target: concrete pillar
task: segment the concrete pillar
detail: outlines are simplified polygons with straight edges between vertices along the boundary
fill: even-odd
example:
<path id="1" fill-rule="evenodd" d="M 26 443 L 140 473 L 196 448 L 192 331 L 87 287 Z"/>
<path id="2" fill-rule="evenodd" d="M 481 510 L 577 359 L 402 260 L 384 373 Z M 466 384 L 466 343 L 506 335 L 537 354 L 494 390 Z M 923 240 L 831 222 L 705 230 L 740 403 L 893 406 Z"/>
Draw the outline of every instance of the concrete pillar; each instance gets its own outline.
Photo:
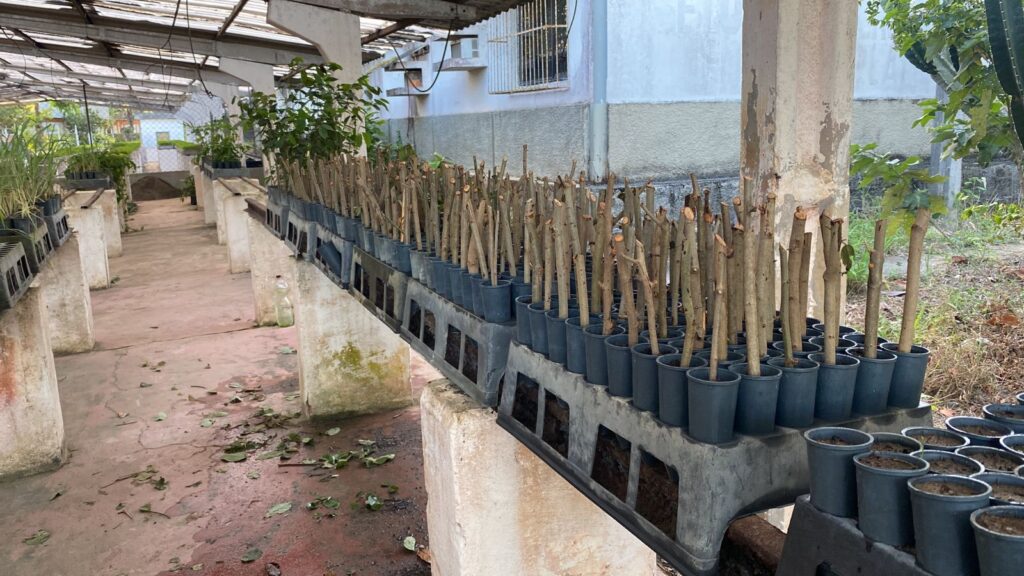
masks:
<path id="1" fill-rule="evenodd" d="M 219 69 L 243 81 L 250 86 L 254 91 L 269 94 L 275 94 L 274 76 L 272 65 L 237 59 L 222 57 L 219 61 Z"/>
<path id="2" fill-rule="evenodd" d="M 211 93 L 222 100 L 226 115 L 235 122 L 239 113 L 239 108 L 235 100 L 239 94 L 238 85 L 231 85 L 212 82 L 207 82 L 206 85 Z"/>
<path id="3" fill-rule="evenodd" d="M 260 196 L 262 192 L 243 179 L 237 178 L 230 181 L 232 190 L 224 189 L 222 200 L 222 217 L 224 224 L 224 236 L 228 247 L 229 263 L 229 269 L 231 273 L 238 273 L 249 272 L 251 268 L 251 252 L 249 228 L 249 222 L 254 220 L 246 211 L 247 207 L 246 198 Z"/>
<path id="4" fill-rule="evenodd" d="M 46 310 L 52 352 L 59 354 L 69 354 L 90 351 L 94 345 L 93 319 L 91 307 L 91 297 L 80 254 L 79 238 L 73 234 L 43 265 L 39 276 L 42 295 Z"/>
<path id="5" fill-rule="evenodd" d="M 233 195 L 232 191 L 227 188 L 219 178 L 212 181 L 212 196 L 216 218 L 217 234 L 218 244 L 223 245 L 227 245 L 227 233 L 225 211 L 225 200 Z"/>
<path id="6" fill-rule="evenodd" d="M 303 260 L 296 260 L 296 281 L 291 291 L 298 334 L 298 351 L 300 391 L 307 416 L 348 416 L 380 412 L 410 405 L 412 401 L 410 382 L 410 347 L 384 325 L 346 291 L 337 286 L 312 264 Z"/>
<path id="7" fill-rule="evenodd" d="M 58 383 L 50 343 L 42 293 L 38 288 L 31 288 L 13 309 L 0 313 L 0 439 L 0 480 L 31 474 L 59 466 L 65 457 L 64 428 L 58 390 Z"/>
<path id="8" fill-rule="evenodd" d="M 116 196 L 116 190 L 105 190 L 102 195 L 93 206 L 93 209 L 98 209 L 102 211 L 105 230 L 105 237 L 108 258 L 120 257 L 123 253 L 123 247 L 121 238 L 122 222 L 122 214 Z"/>
<path id="9" fill-rule="evenodd" d="M 336 10 L 303 4 L 289 0 L 270 0 L 267 15 L 268 23 L 306 40 L 315 46 L 325 60 L 339 64 L 343 68 L 335 75 L 340 81 L 350 83 L 355 81 L 362 75 L 362 52 L 359 16 Z"/>
<path id="10" fill-rule="evenodd" d="M 92 289 L 99 289 L 108 288 L 110 281 L 110 276 L 106 237 L 106 226 L 102 211 L 96 206 L 86 209 L 81 208 L 81 204 L 91 196 L 92 192 L 77 192 L 65 205 L 65 209 L 68 215 L 70 227 L 74 230 L 78 240 L 81 263 L 87 284 Z"/>
<path id="11" fill-rule="evenodd" d="M 217 216 L 213 179 L 207 170 L 200 170 L 200 176 L 202 183 L 202 190 L 204 199 L 202 203 L 204 211 L 204 223 L 207 225 L 217 225 Z"/>
<path id="12" fill-rule="evenodd" d="M 421 396 L 422 429 L 425 485 L 428 494 L 427 520 L 434 576 L 474 576 L 486 574 L 509 576 L 529 576 L 575 574 L 593 576 L 632 576 L 660 574 L 655 553 L 600 509 L 496 423 L 493 410 L 482 408 L 444 379 L 427 384 Z"/>
<path id="13" fill-rule="evenodd" d="M 197 208 L 204 208 L 205 204 L 204 182 L 201 167 L 193 163 L 190 166 L 190 174 L 192 175 L 194 184 L 196 190 Z"/>
<path id="14" fill-rule="evenodd" d="M 248 229 L 250 261 L 250 272 L 255 304 L 255 316 L 258 324 L 264 326 L 275 325 L 277 321 L 275 305 L 275 289 L 277 276 L 281 276 L 291 288 L 295 286 L 295 261 L 291 253 L 281 240 L 267 229 L 263 224 L 247 216 L 246 223 Z"/>
<path id="15" fill-rule="evenodd" d="M 809 303 L 810 315 L 821 318 L 824 262 L 819 241 L 818 217 L 823 209 L 836 218 L 847 218 L 849 209 L 849 146 L 854 74 L 858 3 L 826 0 L 744 0 L 743 41 L 742 51 L 741 154 L 742 175 L 750 178 L 756 190 L 768 190 L 777 184 L 778 204 L 777 240 L 788 243 L 793 211 L 799 205 L 809 210 L 807 231 L 814 232 Z"/>

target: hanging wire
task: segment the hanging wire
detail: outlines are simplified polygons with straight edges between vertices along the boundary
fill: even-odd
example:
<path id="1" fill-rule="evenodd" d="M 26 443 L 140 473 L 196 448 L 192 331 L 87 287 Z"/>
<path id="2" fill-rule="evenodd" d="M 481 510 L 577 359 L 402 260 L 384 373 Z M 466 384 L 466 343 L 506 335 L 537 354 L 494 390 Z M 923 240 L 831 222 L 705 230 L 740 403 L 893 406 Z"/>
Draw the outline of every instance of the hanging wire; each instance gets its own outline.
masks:
<path id="1" fill-rule="evenodd" d="M 447 53 L 454 22 L 454 20 L 449 22 L 449 25 L 441 58 L 437 72 L 429 87 L 422 89 L 412 84 L 412 88 L 421 93 L 428 93 L 434 86 L 438 80 L 443 69 L 444 63 Z M 399 65 L 404 71 L 408 72 L 409 70 L 404 63 L 401 55 L 392 41 L 387 36 L 385 39 L 391 47 L 397 57 Z"/>

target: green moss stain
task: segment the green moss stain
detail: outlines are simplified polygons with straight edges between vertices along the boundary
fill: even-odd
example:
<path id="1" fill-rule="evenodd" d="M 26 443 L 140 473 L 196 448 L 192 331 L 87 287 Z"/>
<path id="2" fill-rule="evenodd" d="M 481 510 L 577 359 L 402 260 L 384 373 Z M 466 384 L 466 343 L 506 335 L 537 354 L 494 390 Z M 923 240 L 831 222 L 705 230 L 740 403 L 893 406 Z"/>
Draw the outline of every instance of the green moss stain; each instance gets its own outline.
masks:
<path id="1" fill-rule="evenodd" d="M 408 405 L 411 401 L 407 373 L 402 350 L 390 354 L 381 350 L 370 350 L 348 343 L 330 355 L 330 360 L 321 366 L 320 375 L 326 385 L 320 386 L 311 400 L 317 407 L 316 412 L 344 415 L 367 413 Z"/>
<path id="2" fill-rule="evenodd" d="M 363 360 L 362 353 L 358 348 L 351 344 L 346 344 L 342 350 L 334 355 L 335 362 L 337 362 L 342 369 L 357 370 L 362 367 Z"/>

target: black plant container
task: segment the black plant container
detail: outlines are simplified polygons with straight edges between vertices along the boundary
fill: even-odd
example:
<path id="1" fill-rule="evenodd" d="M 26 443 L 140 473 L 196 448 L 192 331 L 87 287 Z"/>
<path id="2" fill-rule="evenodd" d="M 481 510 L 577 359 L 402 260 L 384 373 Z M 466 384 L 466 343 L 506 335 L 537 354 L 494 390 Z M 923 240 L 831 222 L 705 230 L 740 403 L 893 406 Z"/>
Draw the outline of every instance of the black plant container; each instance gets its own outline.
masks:
<path id="1" fill-rule="evenodd" d="M 817 389 L 815 403 L 815 417 L 828 422 L 835 422 L 849 419 L 851 415 L 859 362 L 856 358 L 842 354 L 836 354 L 836 365 L 830 365 L 824 364 L 824 354 L 813 354 L 808 358 L 819 363 Z"/>
<path id="2" fill-rule="evenodd" d="M 469 306 L 466 305 L 467 300 L 464 290 L 464 281 L 463 279 L 465 272 L 461 267 L 453 266 L 448 270 L 449 288 L 451 295 L 451 300 L 457 305 L 467 308 L 471 308 L 471 292 L 469 295 Z"/>
<path id="3" fill-rule="evenodd" d="M 907 484 L 909 479 L 927 474 L 929 463 L 923 459 L 909 455 L 886 452 L 871 452 L 855 456 L 857 493 L 858 497 L 858 525 L 864 535 L 873 540 L 894 546 L 906 546 L 914 543 L 914 530 L 910 499 Z M 876 467 L 870 464 L 880 459 L 913 465 L 913 468 L 903 469 Z"/>
<path id="4" fill-rule="evenodd" d="M 999 444 L 1001 448 L 1007 451 L 1024 455 L 1024 434 L 1012 434 L 1014 435 L 1005 436 L 1000 439 Z"/>
<path id="5" fill-rule="evenodd" d="M 539 302 L 531 303 L 528 307 L 531 338 L 531 348 L 533 351 L 546 356 L 548 355 L 548 344 L 546 318 L 547 311 L 544 308 L 544 302 Z M 552 305 L 556 304 L 553 299 Z"/>
<path id="6" fill-rule="evenodd" d="M 876 359 L 866 358 L 863 354 L 863 348 L 858 347 L 848 350 L 848 354 L 859 360 L 860 364 L 858 368 L 853 401 L 853 412 L 862 415 L 874 415 L 883 413 L 887 409 L 889 393 L 893 373 L 896 363 L 896 356 L 890 352 L 880 349 L 876 351 Z"/>
<path id="7" fill-rule="evenodd" d="M 802 342 L 802 351 L 794 351 L 793 355 L 798 358 L 807 358 L 812 354 L 821 352 L 821 346 L 807 342 Z M 771 344 L 772 348 L 785 353 L 785 346 L 783 341 L 776 341 Z"/>
<path id="8" fill-rule="evenodd" d="M 967 446 L 957 450 L 956 453 L 979 461 L 985 468 L 985 472 L 999 472 L 1012 474 L 1019 466 L 1024 465 L 1024 455 L 988 446 Z"/>
<path id="9" fill-rule="evenodd" d="M 516 341 L 528 347 L 532 347 L 531 329 L 530 325 L 529 308 L 533 298 L 529 295 L 516 298 L 515 303 L 517 329 L 516 336 Z"/>
<path id="10" fill-rule="evenodd" d="M 841 336 L 845 339 L 853 342 L 859 347 L 863 348 L 864 344 L 865 335 L 860 333 L 853 333 Z M 880 337 L 876 337 L 876 346 L 880 346 L 889 341 Z"/>
<path id="11" fill-rule="evenodd" d="M 731 365 L 743 362 L 747 359 L 744 354 L 737 352 L 727 352 L 725 356 L 719 359 L 718 366 L 720 370 L 728 370 Z M 695 352 L 694 355 L 706 361 L 710 364 L 710 358 L 711 352 L 710 348 L 705 348 Z"/>
<path id="12" fill-rule="evenodd" d="M 785 358 L 770 358 L 767 363 L 781 370 L 781 374 L 776 411 L 776 422 L 779 426 L 795 428 L 809 428 L 813 423 L 818 374 L 818 363 L 806 358 L 795 358 L 796 365 L 790 368 L 785 365 Z"/>
<path id="13" fill-rule="evenodd" d="M 917 439 L 921 442 L 925 450 L 933 450 L 949 452 L 953 452 L 962 447 L 970 445 L 970 440 L 966 437 L 954 431 L 928 427 L 906 427 L 901 432 L 903 435 Z"/>
<path id="14" fill-rule="evenodd" d="M 665 344 L 659 346 L 659 355 L 653 354 L 651 344 L 647 342 L 641 342 L 631 348 L 631 352 L 633 392 L 633 403 L 635 407 L 643 411 L 654 412 L 659 412 L 659 384 L 657 361 L 658 356 L 678 353 L 676 349 Z"/>
<path id="15" fill-rule="evenodd" d="M 810 502 L 815 508 L 829 514 L 842 517 L 853 517 L 857 511 L 857 496 L 854 457 L 869 451 L 873 438 L 870 434 L 857 430 L 838 427 L 813 428 L 803 433 L 807 444 L 807 451 L 810 474 Z M 832 439 L 836 439 L 838 443 L 828 443 Z"/>
<path id="16" fill-rule="evenodd" d="M 680 367 L 681 353 L 661 355 L 657 359 L 658 381 L 658 418 L 664 423 L 671 426 L 685 427 L 689 425 L 688 400 L 688 385 L 687 372 L 693 368 L 707 367 L 707 363 L 702 359 L 692 355 L 688 367 Z"/>
<path id="17" fill-rule="evenodd" d="M 1024 518 L 1024 506 L 994 506 L 973 512 L 969 518 L 974 533 L 978 557 L 980 576 L 1001 576 L 1019 573 L 1024 565 L 1024 535 L 1013 535 L 995 531 L 985 526 L 985 518 L 1000 517 Z"/>
<path id="18" fill-rule="evenodd" d="M 484 281 L 481 285 L 481 293 L 483 304 L 483 317 L 488 322 L 500 324 L 504 324 L 512 321 L 512 286 L 510 282 L 505 280 L 501 280 L 495 285 L 489 281 Z"/>
<path id="19" fill-rule="evenodd" d="M 983 407 L 983 411 L 984 417 L 1002 424 L 1010 428 L 1016 434 L 1024 434 L 1024 405 L 1014 404 L 989 404 Z"/>
<path id="20" fill-rule="evenodd" d="M 951 452 L 936 450 L 930 450 L 926 449 L 914 453 L 911 455 L 924 459 L 930 463 L 929 474 L 939 474 L 956 475 L 968 477 L 983 472 L 984 468 L 980 463 L 970 458 Z M 951 464 L 960 465 L 969 469 L 962 472 L 947 471 L 946 464 Z"/>
<path id="21" fill-rule="evenodd" d="M 980 446 L 999 447 L 999 439 L 1004 436 L 1012 434 L 1012 430 L 1008 427 L 995 421 L 982 418 L 967 416 L 955 416 L 946 420 L 946 427 L 951 430 L 968 438 L 973 446 Z M 989 434 L 981 434 L 975 433 L 976 428 L 981 428 L 989 432 Z M 970 431 L 963 429 L 967 427 Z"/>
<path id="22" fill-rule="evenodd" d="M 761 376 L 751 376 L 747 374 L 749 364 L 745 363 L 732 364 L 729 369 L 740 376 L 735 421 L 736 431 L 742 434 L 761 435 L 773 432 L 775 428 L 777 404 L 782 370 L 772 365 L 761 364 Z"/>
<path id="23" fill-rule="evenodd" d="M 697 441 L 712 444 L 730 443 L 734 437 L 734 424 L 740 379 L 739 375 L 726 369 L 718 368 L 716 380 L 711 381 L 709 367 L 692 368 L 687 372 L 688 392 L 689 435 Z"/>
<path id="24" fill-rule="evenodd" d="M 568 319 L 565 324 L 566 328 L 566 369 L 570 372 L 577 374 L 585 374 L 587 366 L 586 346 L 583 332 L 582 317 L 577 315 Z M 601 319 L 596 315 L 590 315 L 588 318 L 588 325 L 599 324 Z"/>
<path id="25" fill-rule="evenodd" d="M 903 353 L 898 351 L 898 343 L 885 343 L 880 346 L 885 350 L 891 352 L 897 356 L 896 365 L 893 373 L 888 406 L 900 408 L 915 408 L 919 405 L 930 353 L 928 349 L 920 346 L 912 346 L 910 353 Z"/>
<path id="26" fill-rule="evenodd" d="M 917 561 L 925 569 L 937 576 L 970 576 L 978 574 L 978 557 L 970 521 L 973 511 L 989 506 L 991 488 L 981 481 L 960 476 L 944 475 L 927 475 L 909 480 L 916 547 Z M 922 487 L 932 483 L 955 485 L 970 491 L 970 495 L 945 495 L 923 490 Z"/>
<path id="27" fill-rule="evenodd" d="M 971 477 L 986 483 L 994 489 L 989 502 L 992 506 L 1007 505 L 1024 505 L 1024 501 L 1007 500 L 996 495 L 995 490 L 1000 486 L 1008 486 L 1020 489 L 1024 489 L 1024 479 L 1012 472 L 1008 473 L 1004 472 L 983 472 L 972 475 Z"/>
<path id="28" fill-rule="evenodd" d="M 605 339 L 605 352 L 609 395 L 631 398 L 633 393 L 631 353 L 629 343 L 628 334 L 624 333 L 611 336 Z"/>
<path id="29" fill-rule="evenodd" d="M 568 318 L 560 318 L 558 308 L 552 304 L 552 310 L 549 310 L 546 315 L 546 320 L 548 355 L 549 360 L 564 366 L 567 360 L 567 332 L 566 319 L 579 316 L 579 308 L 568 308 Z"/>
<path id="30" fill-rule="evenodd" d="M 617 325 L 613 326 L 611 334 L 607 336 L 603 335 L 603 326 L 599 323 L 588 326 L 584 331 L 584 338 L 586 358 L 586 365 L 585 378 L 590 384 L 604 386 L 608 385 L 606 350 L 605 340 L 610 336 L 624 333 L 624 329 Z"/>
<path id="31" fill-rule="evenodd" d="M 897 433 L 879 432 L 872 433 L 874 441 L 871 447 L 871 451 L 876 452 L 896 452 L 904 454 L 913 454 L 924 449 L 922 444 L 917 440 Z M 899 447 L 896 449 L 889 449 L 893 446 L 886 446 L 886 444 L 894 444 Z"/>

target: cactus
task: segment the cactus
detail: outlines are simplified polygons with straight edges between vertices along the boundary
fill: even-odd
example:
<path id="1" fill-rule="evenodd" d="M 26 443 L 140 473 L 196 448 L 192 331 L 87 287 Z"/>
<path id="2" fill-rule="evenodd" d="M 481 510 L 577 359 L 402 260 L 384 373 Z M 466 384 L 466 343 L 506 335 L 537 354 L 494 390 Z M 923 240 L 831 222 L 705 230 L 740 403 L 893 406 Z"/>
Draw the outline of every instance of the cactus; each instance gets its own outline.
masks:
<path id="1" fill-rule="evenodd" d="M 1018 0 L 985 0 L 985 5 L 989 37 L 994 65 L 1000 84 L 1009 97 L 1009 110 L 1017 137 L 1024 145 L 1024 78 L 1024 5 Z"/>

